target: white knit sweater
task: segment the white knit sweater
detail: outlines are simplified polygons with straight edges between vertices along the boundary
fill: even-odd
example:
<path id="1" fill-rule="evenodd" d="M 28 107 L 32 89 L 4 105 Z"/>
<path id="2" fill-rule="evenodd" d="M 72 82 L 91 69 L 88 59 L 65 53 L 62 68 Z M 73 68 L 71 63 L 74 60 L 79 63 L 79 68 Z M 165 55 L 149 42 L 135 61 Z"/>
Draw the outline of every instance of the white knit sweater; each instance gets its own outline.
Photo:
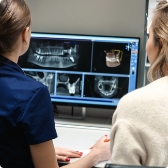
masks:
<path id="1" fill-rule="evenodd" d="M 121 99 L 115 112 L 113 118 L 112 123 L 112 127 L 110 136 L 111 140 L 111 148 L 112 156 L 111 160 L 113 164 L 137 165 L 154 166 L 168 166 L 168 77 L 163 77 L 142 88 L 136 90 L 126 95 Z"/>

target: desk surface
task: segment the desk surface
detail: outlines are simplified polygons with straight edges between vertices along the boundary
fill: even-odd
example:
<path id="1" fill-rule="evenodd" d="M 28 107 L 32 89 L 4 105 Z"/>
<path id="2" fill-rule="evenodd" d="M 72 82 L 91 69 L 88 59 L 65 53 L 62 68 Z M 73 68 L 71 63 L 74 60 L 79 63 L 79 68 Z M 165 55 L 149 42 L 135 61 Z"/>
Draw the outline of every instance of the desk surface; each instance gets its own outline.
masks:
<path id="1" fill-rule="evenodd" d="M 89 148 L 94 145 L 97 141 L 99 139 L 104 135 L 109 135 L 110 131 L 110 128 L 99 127 L 87 126 L 77 125 L 59 124 L 56 123 L 56 128 L 58 136 L 57 138 L 53 140 L 54 144 L 54 146 L 57 146 L 65 148 L 69 148 L 74 150 L 83 152 L 83 156 L 89 152 Z M 97 167 L 104 167 L 106 163 L 110 163 L 110 161 L 106 161 L 108 162 L 101 162 L 94 166 Z M 75 157 L 73 160 L 72 158 L 70 163 L 71 163 L 77 160 Z"/>
<path id="2" fill-rule="evenodd" d="M 105 118 L 95 118 L 87 117 L 82 120 L 72 119 L 67 119 L 59 118 L 55 117 L 55 123 L 57 124 L 70 125 L 81 126 L 92 127 L 103 128 L 107 128 L 111 129 L 112 123 L 112 117 L 108 118 L 109 119 Z"/>

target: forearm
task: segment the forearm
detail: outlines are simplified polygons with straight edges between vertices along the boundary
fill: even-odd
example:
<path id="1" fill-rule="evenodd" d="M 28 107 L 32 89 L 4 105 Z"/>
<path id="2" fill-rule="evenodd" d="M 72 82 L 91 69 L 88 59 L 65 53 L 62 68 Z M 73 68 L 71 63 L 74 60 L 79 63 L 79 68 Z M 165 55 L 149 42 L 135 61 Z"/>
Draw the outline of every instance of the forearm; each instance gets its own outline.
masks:
<path id="1" fill-rule="evenodd" d="M 94 146 L 92 150 L 85 156 L 77 161 L 71 164 L 69 164 L 65 166 L 62 167 L 67 168 L 80 168 L 78 167 L 85 168 L 90 168 L 97 164 L 100 161 L 108 160 L 111 156 L 110 151 L 110 143 L 105 141 L 107 137 L 105 136 L 101 137 Z M 50 141 L 47 141 L 40 144 L 34 145 L 30 145 L 30 149 L 32 157 L 32 159 L 34 163 L 34 167 L 37 168 L 58 168 L 58 167 L 55 150 L 54 149 L 53 143 L 50 139 Z"/>

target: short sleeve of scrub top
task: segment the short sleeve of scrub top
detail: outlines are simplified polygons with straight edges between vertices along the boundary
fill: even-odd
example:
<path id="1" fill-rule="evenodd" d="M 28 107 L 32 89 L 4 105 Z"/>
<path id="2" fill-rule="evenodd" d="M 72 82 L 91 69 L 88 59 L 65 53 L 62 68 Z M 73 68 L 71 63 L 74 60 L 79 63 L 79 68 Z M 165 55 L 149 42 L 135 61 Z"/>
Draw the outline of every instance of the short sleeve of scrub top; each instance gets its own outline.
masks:
<path id="1" fill-rule="evenodd" d="M 49 94 L 48 90 L 46 86 L 42 86 L 34 95 L 29 102 L 21 118 L 20 124 L 24 131 L 24 135 L 26 140 L 29 145 L 37 144 L 53 139 L 57 137 L 57 134 L 55 129 L 55 125 L 54 118 L 53 109 Z"/>

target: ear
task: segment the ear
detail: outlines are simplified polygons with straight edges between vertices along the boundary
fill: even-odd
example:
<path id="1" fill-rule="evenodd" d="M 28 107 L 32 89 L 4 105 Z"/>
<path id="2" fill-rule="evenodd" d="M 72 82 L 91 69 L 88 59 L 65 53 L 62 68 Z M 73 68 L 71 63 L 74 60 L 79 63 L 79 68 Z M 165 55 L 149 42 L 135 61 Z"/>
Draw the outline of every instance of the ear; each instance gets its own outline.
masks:
<path id="1" fill-rule="evenodd" d="M 24 42 L 26 46 L 29 42 L 30 38 L 30 27 L 26 27 L 26 29 L 22 32 L 22 36 L 23 44 Z"/>

